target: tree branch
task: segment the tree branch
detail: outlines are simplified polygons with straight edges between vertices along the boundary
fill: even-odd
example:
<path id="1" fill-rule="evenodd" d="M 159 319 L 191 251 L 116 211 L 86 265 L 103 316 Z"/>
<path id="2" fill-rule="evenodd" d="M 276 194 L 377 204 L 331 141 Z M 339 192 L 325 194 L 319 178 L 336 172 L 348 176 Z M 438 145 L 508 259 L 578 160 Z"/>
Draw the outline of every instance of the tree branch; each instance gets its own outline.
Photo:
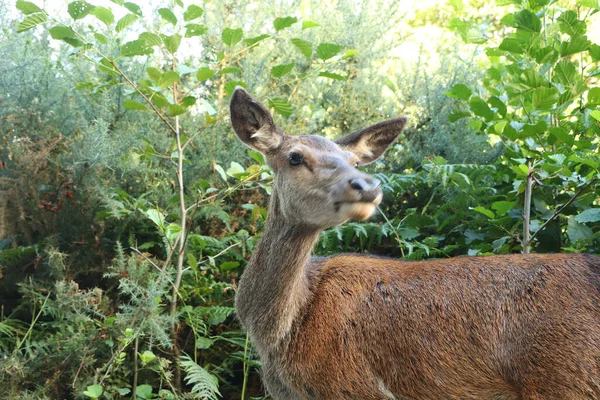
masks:
<path id="1" fill-rule="evenodd" d="M 180 133 L 171 124 L 161 112 L 156 107 L 151 101 L 139 88 L 139 87 L 132 82 L 127 75 L 124 74 L 117 65 L 115 61 L 107 59 L 110 63 L 115 69 L 127 82 L 130 86 L 134 88 L 139 95 L 144 99 L 160 119 L 166 124 L 173 134 L 177 135 Z"/>
<path id="2" fill-rule="evenodd" d="M 586 190 L 594 183 L 598 180 L 598 178 L 594 178 L 584 186 L 568 201 L 557 210 L 555 212 L 545 223 L 541 225 L 539 229 L 531 235 L 529 241 L 532 242 L 539 232 L 541 232 L 546 226 L 560 215 L 564 209 L 570 205 Z"/>

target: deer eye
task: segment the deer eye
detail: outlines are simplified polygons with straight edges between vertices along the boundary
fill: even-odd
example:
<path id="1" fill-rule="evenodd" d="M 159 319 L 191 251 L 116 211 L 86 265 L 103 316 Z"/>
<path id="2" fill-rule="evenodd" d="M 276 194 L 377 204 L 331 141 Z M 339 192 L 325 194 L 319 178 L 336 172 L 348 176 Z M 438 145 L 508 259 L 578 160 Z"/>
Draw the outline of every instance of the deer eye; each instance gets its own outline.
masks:
<path id="1" fill-rule="evenodd" d="M 289 154 L 289 161 L 291 166 L 297 166 L 302 164 L 304 160 L 304 159 L 303 155 L 299 153 L 294 152 Z"/>
<path id="2" fill-rule="evenodd" d="M 355 162 L 354 167 L 354 168 L 358 168 L 359 166 L 359 162 Z"/>

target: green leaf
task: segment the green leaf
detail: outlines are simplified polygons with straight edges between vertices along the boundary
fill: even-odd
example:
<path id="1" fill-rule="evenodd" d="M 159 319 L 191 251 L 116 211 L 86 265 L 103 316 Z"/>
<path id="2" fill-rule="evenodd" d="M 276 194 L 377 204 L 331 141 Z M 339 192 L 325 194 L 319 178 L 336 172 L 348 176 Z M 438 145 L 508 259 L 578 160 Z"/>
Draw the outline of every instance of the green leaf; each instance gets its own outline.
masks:
<path id="1" fill-rule="evenodd" d="M 506 105 L 497 97 L 493 96 L 488 99 L 491 106 L 496 109 L 496 111 L 500 116 L 504 118 L 507 113 L 507 109 Z"/>
<path id="2" fill-rule="evenodd" d="M 294 46 L 300 50 L 305 57 L 310 59 L 312 56 L 312 45 L 308 42 L 302 39 L 296 38 L 291 39 L 291 41 Z"/>
<path id="3" fill-rule="evenodd" d="M 574 138 L 566 129 L 559 127 L 553 127 L 549 129 L 549 131 L 550 135 L 554 136 L 556 139 L 570 146 L 574 145 Z"/>
<path id="4" fill-rule="evenodd" d="M 103 72 L 104 72 L 112 76 L 118 76 L 120 75 L 116 70 L 109 60 L 105 58 L 104 57 L 98 65 L 99 69 Z"/>
<path id="5" fill-rule="evenodd" d="M 324 60 L 330 59 L 331 58 L 339 53 L 343 47 L 343 46 L 331 43 L 321 43 L 317 48 L 317 53 L 318 57 Z"/>
<path id="6" fill-rule="evenodd" d="M 162 46 L 163 42 L 161 38 L 157 35 L 153 33 L 149 32 L 144 32 L 142 33 L 141 33 L 138 39 L 144 41 L 149 46 Z"/>
<path id="7" fill-rule="evenodd" d="M 505 38 L 501 43 L 498 48 L 501 50 L 510 52 L 516 54 L 523 54 L 524 52 L 523 46 L 521 42 L 513 38 Z"/>
<path id="8" fill-rule="evenodd" d="M 465 100 L 465 101 L 469 99 L 472 93 L 472 92 L 466 85 L 462 84 L 455 84 L 451 89 L 451 90 L 444 93 L 445 95 L 456 99 Z"/>
<path id="9" fill-rule="evenodd" d="M 220 269 L 223 271 L 228 271 L 234 269 L 238 267 L 240 263 L 236 261 L 228 261 L 220 264 Z"/>
<path id="10" fill-rule="evenodd" d="M 96 32 L 95 34 L 94 32 L 94 36 L 98 42 L 105 45 L 109 42 L 107 37 L 104 35 Z"/>
<path id="11" fill-rule="evenodd" d="M 551 109 L 557 103 L 559 99 L 559 93 L 557 89 L 553 87 L 549 88 L 538 88 L 533 90 L 532 95 L 532 104 L 534 109 L 546 111 Z"/>
<path id="12" fill-rule="evenodd" d="M 470 27 L 466 32 L 465 37 L 464 35 L 464 40 L 466 43 L 477 44 L 482 44 L 487 42 L 488 38 L 481 30 L 475 27 Z"/>
<path id="13" fill-rule="evenodd" d="M 548 87 L 549 85 L 545 78 L 536 70 L 531 68 L 524 71 L 519 77 L 519 81 L 529 88 Z"/>
<path id="14" fill-rule="evenodd" d="M 595 88 L 591 88 L 588 92 L 587 99 L 587 103 L 590 105 L 600 105 L 600 87 L 593 87 Z"/>
<path id="15" fill-rule="evenodd" d="M 49 32 L 50 33 L 52 38 L 54 39 L 61 40 L 66 38 L 70 38 L 74 39 L 78 37 L 76 36 L 75 32 L 71 28 L 66 26 L 62 26 L 58 25 L 60 26 L 55 26 L 50 29 Z"/>
<path id="16" fill-rule="evenodd" d="M 568 218 L 567 229 L 567 234 L 570 240 L 574 243 L 580 240 L 587 240 L 593 235 L 593 231 L 587 226 L 576 221 L 575 217 L 572 216 Z"/>
<path id="17" fill-rule="evenodd" d="M 454 10 L 457 11 L 462 11 L 464 7 L 464 5 L 463 0 L 450 0 L 449 3 Z"/>
<path id="18" fill-rule="evenodd" d="M 566 155 L 558 153 L 556 154 L 550 154 L 547 158 L 554 162 L 554 164 L 559 165 L 563 165 L 564 161 L 567 159 Z"/>
<path id="19" fill-rule="evenodd" d="M 149 55 L 154 53 L 154 49 L 144 41 L 138 39 L 133 41 L 125 43 L 120 49 L 121 56 L 126 57 L 138 56 L 145 55 Z"/>
<path id="20" fill-rule="evenodd" d="M 225 90 L 228 96 L 230 97 L 237 86 L 241 86 L 245 88 L 246 88 L 246 84 L 242 81 L 230 80 L 232 81 L 228 81 L 225 85 Z"/>
<path id="21" fill-rule="evenodd" d="M 68 6 L 68 12 L 73 19 L 76 20 L 81 19 L 88 15 L 95 7 L 91 4 L 84 1 L 73 1 Z"/>
<path id="22" fill-rule="evenodd" d="M 145 365 L 151 362 L 156 359 L 156 356 L 150 351 L 147 350 L 142 353 L 138 353 L 143 365 Z"/>
<path id="23" fill-rule="evenodd" d="M 529 10 L 525 9 L 518 12 L 514 15 L 514 26 L 519 29 L 521 29 L 532 32 L 541 32 L 541 22 L 539 18 Z"/>
<path id="24" fill-rule="evenodd" d="M 323 71 L 318 74 L 318 76 L 332 79 L 341 81 L 345 81 L 347 79 L 343 76 L 335 73 L 332 73 L 327 71 Z"/>
<path id="25" fill-rule="evenodd" d="M 204 81 L 209 79 L 215 76 L 215 72 L 209 68 L 201 68 L 197 71 L 196 76 L 196 78 L 200 81 Z"/>
<path id="26" fill-rule="evenodd" d="M 291 72 L 295 64 L 293 61 L 292 63 L 279 65 L 276 66 L 271 69 L 271 75 L 278 78 L 284 76 L 290 72 Z"/>
<path id="27" fill-rule="evenodd" d="M 196 258 L 193 253 L 186 253 L 187 257 L 187 262 L 190 267 L 193 271 L 197 271 L 198 269 L 198 262 Z M 205 181 L 209 184 L 207 186 L 211 184 L 207 182 L 209 181 Z"/>
<path id="28" fill-rule="evenodd" d="M 201 7 L 191 4 L 184 13 L 184 21 L 190 21 L 200 17 L 203 15 L 204 10 Z"/>
<path id="29" fill-rule="evenodd" d="M 487 42 L 488 39 L 486 35 L 479 26 L 470 21 L 466 21 L 457 17 L 455 17 L 450 19 L 446 25 L 448 29 L 449 29 L 459 34 L 462 39 L 465 43 L 469 43 L 480 44 Z"/>
<path id="30" fill-rule="evenodd" d="M 421 235 L 419 231 L 417 229 L 409 227 L 399 228 L 398 232 L 402 239 L 406 240 L 410 240 L 415 238 Z"/>
<path id="31" fill-rule="evenodd" d="M 194 96 L 186 96 L 180 101 L 180 105 L 181 105 L 187 108 L 188 107 L 195 105 L 195 104 L 197 100 Z"/>
<path id="32" fill-rule="evenodd" d="M 312 21 L 307 20 L 302 22 L 302 29 L 308 29 L 321 26 L 321 25 Z"/>
<path id="33" fill-rule="evenodd" d="M 577 0 L 577 5 L 586 6 L 584 7 L 592 8 L 596 10 L 600 10 L 600 1 L 596 0 Z"/>
<path id="34" fill-rule="evenodd" d="M 213 168 L 219 174 L 223 181 L 227 182 L 228 180 L 227 176 L 222 166 L 215 164 Z"/>
<path id="35" fill-rule="evenodd" d="M 273 23 L 274 28 L 278 31 L 283 29 L 289 27 L 298 21 L 296 17 L 282 17 L 280 18 L 276 18 Z"/>
<path id="36" fill-rule="evenodd" d="M 161 37 L 164 43 L 167 50 L 172 54 L 174 54 L 178 49 L 180 45 L 182 37 L 179 34 L 175 34 L 171 36 L 165 35 L 161 35 Z"/>
<path id="37" fill-rule="evenodd" d="M 554 73 L 553 80 L 567 87 L 573 87 L 574 83 L 578 78 L 578 74 L 575 66 L 570 62 L 566 60 L 560 60 L 556 65 L 554 69 Z"/>
<path id="38" fill-rule="evenodd" d="M 129 99 L 128 99 L 123 102 L 123 107 L 128 110 L 146 110 L 147 108 L 145 105 L 137 101 Z"/>
<path id="39" fill-rule="evenodd" d="M 165 107 L 169 105 L 170 103 L 166 98 L 165 96 L 160 93 L 155 92 L 152 96 L 151 99 L 152 103 L 154 104 L 158 107 Z"/>
<path id="40" fill-rule="evenodd" d="M 186 27 L 185 37 L 187 38 L 202 35 L 208 31 L 208 29 L 205 25 L 197 24 L 187 24 Z"/>
<path id="41" fill-rule="evenodd" d="M 243 70 L 237 67 L 226 67 L 217 72 L 221 75 L 232 73 L 241 73 L 242 71 Z"/>
<path id="42" fill-rule="evenodd" d="M 137 396 L 142 398 L 143 399 L 151 399 L 152 397 L 152 386 L 151 386 L 147 384 L 143 384 L 136 387 L 136 392 Z"/>
<path id="43" fill-rule="evenodd" d="M 448 118 L 449 122 L 455 122 L 463 118 L 471 116 L 471 113 L 469 112 L 463 111 L 459 111 L 457 112 L 453 112 L 448 115 Z"/>
<path id="44" fill-rule="evenodd" d="M 142 16 L 142 12 L 140 7 L 136 4 L 131 2 L 126 2 L 122 5 L 126 8 L 133 13 L 141 17 Z"/>
<path id="45" fill-rule="evenodd" d="M 485 208 L 481 206 L 477 206 L 477 207 L 472 208 L 472 210 L 476 211 L 486 216 L 491 219 L 495 219 L 495 215 L 492 211 Z"/>
<path id="46" fill-rule="evenodd" d="M 508 121 L 504 120 L 494 124 L 494 131 L 499 134 L 503 134 L 504 130 L 507 124 L 507 122 Z"/>
<path id="47" fill-rule="evenodd" d="M 150 78 L 156 83 L 159 81 L 162 75 L 162 72 L 158 69 L 154 67 L 148 67 L 146 70 L 147 73 Z"/>
<path id="48" fill-rule="evenodd" d="M 186 110 L 184 106 L 176 104 L 169 104 L 168 109 L 169 115 L 174 116 L 180 115 L 184 113 L 185 113 Z"/>
<path id="49" fill-rule="evenodd" d="M 343 58 L 351 58 L 358 54 L 359 52 L 359 50 L 357 49 L 348 49 L 344 54 Z"/>
<path id="50" fill-rule="evenodd" d="M 533 48 L 531 53 L 539 64 L 551 64 L 555 63 L 559 56 L 558 52 L 551 46 L 547 46 L 549 47 Z"/>
<path id="51" fill-rule="evenodd" d="M 177 18 L 174 13 L 170 9 L 166 8 L 160 8 L 158 11 L 159 15 L 161 16 L 163 20 L 172 24 L 172 25 L 176 25 L 177 23 Z"/>
<path id="52" fill-rule="evenodd" d="M 493 203 L 492 204 L 492 208 L 497 211 L 496 212 L 498 216 L 502 216 L 515 207 L 515 203 L 514 202 L 504 201 L 498 201 Z"/>
<path id="53" fill-rule="evenodd" d="M 600 110 L 595 110 L 590 112 L 590 116 L 597 120 L 598 121 L 600 121 Z"/>
<path id="54" fill-rule="evenodd" d="M 22 12 L 23 14 L 27 15 L 44 11 L 34 3 L 22 0 L 17 0 L 16 4 L 16 8 Z"/>
<path id="55" fill-rule="evenodd" d="M 570 36 L 577 36 L 582 35 L 586 33 L 586 23 L 578 19 L 577 13 L 571 10 L 563 12 L 557 20 L 559 24 L 561 32 L 569 35 Z"/>
<path id="56" fill-rule="evenodd" d="M 270 37 L 271 36 L 267 34 L 263 34 L 252 38 L 245 39 L 244 42 L 250 46 L 254 45 Z"/>
<path id="57" fill-rule="evenodd" d="M 525 124 L 522 126 L 522 130 L 523 134 L 531 137 L 537 135 L 543 135 L 547 129 L 548 127 L 546 122 L 542 119 L 541 119 L 535 124 Z"/>
<path id="58" fill-rule="evenodd" d="M 213 344 L 214 340 L 204 337 L 196 337 L 195 342 L 196 340 L 196 349 L 206 349 L 210 348 Z"/>
<path id="59" fill-rule="evenodd" d="M 293 114 L 294 110 L 291 104 L 286 101 L 285 99 L 281 98 L 274 98 L 269 100 L 269 106 L 275 109 L 276 112 L 284 116 L 289 116 Z"/>
<path id="60" fill-rule="evenodd" d="M 161 76 L 157 83 L 158 83 L 159 86 L 164 87 L 170 86 L 177 82 L 179 82 L 180 78 L 180 76 L 177 72 L 173 71 L 168 71 L 161 75 Z"/>
<path id="61" fill-rule="evenodd" d="M 128 14 L 124 16 L 117 22 L 116 27 L 116 29 L 115 27 L 116 32 L 120 32 L 132 24 L 136 21 L 138 17 L 134 14 Z"/>
<path id="62" fill-rule="evenodd" d="M 600 46 L 596 44 L 591 44 L 589 49 L 588 50 L 589 54 L 593 61 L 597 62 L 600 61 Z"/>
<path id="63" fill-rule="evenodd" d="M 47 21 L 47 17 L 45 13 L 34 13 L 36 14 L 31 14 L 26 17 L 22 22 L 18 24 L 17 29 L 17 34 L 28 30 L 34 27 Z"/>
<path id="64" fill-rule="evenodd" d="M 96 6 L 91 12 L 92 16 L 93 15 L 107 26 L 107 27 L 111 25 L 114 21 L 114 16 L 111 10 L 108 8 L 100 6 Z"/>
<path id="65" fill-rule="evenodd" d="M 83 392 L 83 394 L 93 399 L 98 399 L 103 393 L 103 389 L 101 385 L 97 384 L 89 386 L 88 386 L 86 391 Z"/>
<path id="66" fill-rule="evenodd" d="M 478 97 L 472 97 L 469 102 L 469 106 L 471 110 L 475 115 L 480 116 L 484 118 L 488 121 L 494 119 L 494 113 L 489 107 L 487 103 L 482 99 Z"/>
<path id="67" fill-rule="evenodd" d="M 591 43 L 586 36 L 575 36 L 561 43 L 560 48 L 560 56 L 563 57 L 585 51 L 590 47 Z"/>
<path id="68" fill-rule="evenodd" d="M 586 210 L 585 210 L 573 218 L 577 221 L 581 223 L 596 222 L 600 221 L 600 208 L 591 208 Z"/>
<path id="69" fill-rule="evenodd" d="M 223 42 L 228 46 L 233 46 L 241 41 L 243 36 L 243 32 L 242 29 L 236 29 L 226 28 L 222 30 L 222 35 L 221 37 Z"/>

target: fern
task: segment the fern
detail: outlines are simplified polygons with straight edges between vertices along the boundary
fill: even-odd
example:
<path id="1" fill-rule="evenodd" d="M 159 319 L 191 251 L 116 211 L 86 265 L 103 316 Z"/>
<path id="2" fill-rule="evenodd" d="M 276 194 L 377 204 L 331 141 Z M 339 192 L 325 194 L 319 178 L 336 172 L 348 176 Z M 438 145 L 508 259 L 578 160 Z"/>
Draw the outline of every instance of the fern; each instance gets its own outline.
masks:
<path id="1" fill-rule="evenodd" d="M 184 379 L 187 385 L 193 385 L 191 391 L 192 395 L 196 398 L 211 400 L 217 400 L 221 395 L 219 391 L 217 378 L 211 374 L 205 369 L 199 365 L 188 356 L 184 354 L 181 358 L 180 364 L 183 368 L 186 375 Z"/>

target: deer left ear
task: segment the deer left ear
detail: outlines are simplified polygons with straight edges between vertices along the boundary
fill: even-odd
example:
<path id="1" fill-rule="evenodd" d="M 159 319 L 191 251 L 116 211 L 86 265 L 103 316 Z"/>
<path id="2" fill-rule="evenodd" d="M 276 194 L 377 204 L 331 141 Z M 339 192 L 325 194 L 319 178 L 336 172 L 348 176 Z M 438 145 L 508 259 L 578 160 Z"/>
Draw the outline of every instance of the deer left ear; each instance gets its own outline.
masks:
<path id="1" fill-rule="evenodd" d="M 345 150 L 353 153 L 361 160 L 361 164 L 365 165 L 373 162 L 379 158 L 396 139 L 405 127 L 408 119 L 405 115 L 401 117 L 384 121 L 335 140 L 336 143 Z"/>
<path id="2" fill-rule="evenodd" d="M 277 128 L 269 111 L 252 96 L 241 87 L 237 87 L 234 92 L 230 104 L 230 109 L 231 123 L 235 132 L 241 141 L 250 147 L 265 154 L 277 150 L 283 141 L 283 133 Z"/>

